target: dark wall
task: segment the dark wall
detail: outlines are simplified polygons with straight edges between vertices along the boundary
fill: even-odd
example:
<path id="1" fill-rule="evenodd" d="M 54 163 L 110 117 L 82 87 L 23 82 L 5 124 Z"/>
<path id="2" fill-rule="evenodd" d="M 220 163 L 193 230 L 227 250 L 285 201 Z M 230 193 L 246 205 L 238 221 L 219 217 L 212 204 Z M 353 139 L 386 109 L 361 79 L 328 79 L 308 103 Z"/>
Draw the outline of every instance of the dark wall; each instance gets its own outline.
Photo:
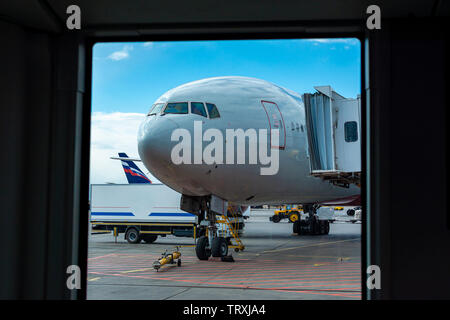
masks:
<path id="1" fill-rule="evenodd" d="M 89 110 L 83 106 L 85 70 L 83 42 L 77 33 L 49 34 L 0 21 L 0 36 L 2 40 L 0 84 L 2 177 L 0 199 L 2 204 L 0 242 L 0 298 L 77 298 L 65 288 L 67 265 L 86 263 L 87 207 L 80 207 L 80 199 L 87 199 L 87 181 L 81 179 L 80 172 L 87 172 L 86 155 L 89 139 Z M 371 246 L 368 263 L 381 265 L 382 289 L 369 292 L 369 298 L 450 298 L 450 254 L 450 232 L 447 225 L 445 135 L 447 92 L 445 77 L 448 73 L 448 35 L 442 25 L 428 20 L 399 20 L 382 22 L 382 30 L 369 33 L 370 43 L 370 66 L 368 70 L 370 87 L 366 88 L 370 102 L 369 139 L 370 143 L 369 172 L 368 240 Z"/>
<path id="2" fill-rule="evenodd" d="M 370 226 L 372 245 L 372 263 L 381 265 L 382 283 L 382 292 L 373 292 L 373 298 L 415 299 L 420 298 L 450 298 L 450 231 L 447 224 L 446 183 L 447 179 L 445 130 L 448 89 L 448 35 L 444 23 L 427 20 L 406 19 L 384 23 L 381 31 L 371 33 L 370 57 L 371 135 L 371 157 L 372 166 L 371 185 L 372 191 Z"/>
<path id="3" fill-rule="evenodd" d="M 0 298 L 18 298 L 33 299 L 69 297 L 70 292 L 65 289 L 66 269 L 69 264 L 78 264 L 77 240 L 72 227 L 78 223 L 76 208 L 78 199 L 76 169 L 80 162 L 75 139 L 77 124 L 75 120 L 80 109 L 80 87 L 78 69 L 79 50 L 76 37 L 58 37 L 28 29 L 9 23 L 0 22 L 0 36 L 2 40 L 0 84 L 1 128 L 1 152 L 2 172 L 0 200 L 2 204 L 0 242 Z"/>

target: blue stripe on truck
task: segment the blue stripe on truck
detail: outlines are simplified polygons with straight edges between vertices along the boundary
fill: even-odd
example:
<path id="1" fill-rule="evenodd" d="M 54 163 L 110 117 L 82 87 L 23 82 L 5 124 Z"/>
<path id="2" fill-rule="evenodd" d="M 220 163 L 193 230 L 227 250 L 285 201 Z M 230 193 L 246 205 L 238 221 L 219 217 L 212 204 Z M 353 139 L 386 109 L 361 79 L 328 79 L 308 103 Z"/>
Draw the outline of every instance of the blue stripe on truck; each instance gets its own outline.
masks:
<path id="1" fill-rule="evenodd" d="M 193 214 L 183 212 L 179 213 L 172 213 L 156 212 L 152 212 L 148 215 L 151 216 L 174 216 L 189 217 L 196 216 Z"/>
<path id="2" fill-rule="evenodd" d="M 91 212 L 91 215 L 104 216 L 133 216 L 135 215 L 131 212 Z"/>

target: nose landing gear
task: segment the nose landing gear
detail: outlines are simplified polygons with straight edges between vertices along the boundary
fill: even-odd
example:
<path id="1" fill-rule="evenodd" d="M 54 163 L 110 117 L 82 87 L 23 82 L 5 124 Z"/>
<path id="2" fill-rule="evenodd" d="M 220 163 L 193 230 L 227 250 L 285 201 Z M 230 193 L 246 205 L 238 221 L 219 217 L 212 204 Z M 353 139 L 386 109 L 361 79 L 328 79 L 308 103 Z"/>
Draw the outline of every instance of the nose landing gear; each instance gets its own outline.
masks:
<path id="1" fill-rule="evenodd" d="M 198 216 L 202 227 L 198 234 L 202 234 L 197 240 L 195 249 L 198 259 L 207 261 L 210 256 L 216 257 L 220 257 L 222 261 L 233 262 L 233 258 L 228 253 L 229 247 L 234 248 L 236 252 L 244 250 L 244 246 L 238 235 L 239 223 L 236 222 L 238 215 L 242 215 L 241 207 L 237 208 L 233 205 L 228 206 L 228 202 L 214 195 L 204 196 L 191 196 L 183 194 L 180 203 L 180 209 Z M 226 229 L 219 232 L 216 223 L 220 223 L 223 227 L 226 223 Z M 238 243 L 234 246 L 230 241 L 231 237 Z M 230 223 L 229 214 L 235 219 L 234 223 Z M 225 237 L 222 236 L 225 230 Z"/>
<path id="2" fill-rule="evenodd" d="M 216 236 L 212 238 L 211 245 L 209 243 L 209 238 L 205 236 L 201 236 L 197 241 L 195 250 L 197 256 L 199 260 L 208 260 L 209 256 L 216 257 L 220 257 L 222 258 L 228 256 L 228 244 L 227 240 L 223 237 L 218 237 Z"/>
<path id="3" fill-rule="evenodd" d="M 207 223 L 206 233 L 207 235 L 200 237 L 197 241 L 195 250 L 197 256 L 199 260 L 208 260 L 209 256 L 224 258 L 228 256 L 228 242 L 226 238 L 218 236 L 217 228 L 216 223 L 216 214 L 225 215 L 227 214 L 227 204 L 224 200 L 223 206 L 218 206 L 224 208 L 225 212 L 216 212 L 211 209 L 211 201 L 202 201 L 203 205 L 201 210 L 204 215 L 204 219 Z M 223 201 L 223 200 L 215 198 L 215 201 Z M 217 208 L 217 205 L 212 206 Z"/>

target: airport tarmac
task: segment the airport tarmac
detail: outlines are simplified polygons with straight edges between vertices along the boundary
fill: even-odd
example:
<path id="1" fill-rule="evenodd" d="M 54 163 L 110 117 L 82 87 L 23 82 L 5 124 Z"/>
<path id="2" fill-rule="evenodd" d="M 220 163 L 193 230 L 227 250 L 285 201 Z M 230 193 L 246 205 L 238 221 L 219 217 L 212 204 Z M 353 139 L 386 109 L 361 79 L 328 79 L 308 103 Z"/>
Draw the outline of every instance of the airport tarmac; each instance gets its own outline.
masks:
<path id="1" fill-rule="evenodd" d="M 264 299 L 361 299 L 361 268 L 360 264 L 361 244 L 361 224 L 336 222 L 330 225 L 330 234 L 321 236 L 297 236 L 292 233 L 292 224 L 286 221 L 275 223 L 268 221 L 273 212 L 268 210 L 258 210 L 251 213 L 250 218 L 246 220 L 244 234 L 241 239 L 246 247 L 243 252 L 236 253 L 230 250 L 236 262 L 223 262 L 218 258 L 211 258 L 207 261 L 200 261 L 196 258 L 192 238 L 172 237 L 159 237 L 154 244 L 128 244 L 120 234 L 115 244 L 113 234 L 99 234 L 91 235 L 89 241 L 88 282 L 87 299 L 96 299 L 139 300 L 143 299 L 160 300 L 172 299 L 181 300 L 241 300 Z M 177 245 L 182 245 L 182 267 L 174 265 L 165 266 L 157 273 L 152 267 L 152 263 L 159 258 L 164 251 L 173 249 Z"/>

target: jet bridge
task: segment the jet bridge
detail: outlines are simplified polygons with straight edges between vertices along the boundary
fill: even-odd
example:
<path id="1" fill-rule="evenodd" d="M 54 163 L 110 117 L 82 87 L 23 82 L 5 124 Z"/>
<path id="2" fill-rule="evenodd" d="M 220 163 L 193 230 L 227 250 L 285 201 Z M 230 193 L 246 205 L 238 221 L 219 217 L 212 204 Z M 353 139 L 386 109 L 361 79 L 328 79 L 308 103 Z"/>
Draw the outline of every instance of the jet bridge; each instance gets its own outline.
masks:
<path id="1" fill-rule="evenodd" d="M 308 141 L 308 146 L 311 175 L 319 177 L 336 185 L 347 187 L 352 183 L 360 185 L 361 165 L 361 102 L 359 94 L 356 99 L 346 98 L 334 91 L 331 86 L 315 86 L 317 92 L 312 94 L 308 93 L 303 95 L 303 99 L 305 106 Z"/>

